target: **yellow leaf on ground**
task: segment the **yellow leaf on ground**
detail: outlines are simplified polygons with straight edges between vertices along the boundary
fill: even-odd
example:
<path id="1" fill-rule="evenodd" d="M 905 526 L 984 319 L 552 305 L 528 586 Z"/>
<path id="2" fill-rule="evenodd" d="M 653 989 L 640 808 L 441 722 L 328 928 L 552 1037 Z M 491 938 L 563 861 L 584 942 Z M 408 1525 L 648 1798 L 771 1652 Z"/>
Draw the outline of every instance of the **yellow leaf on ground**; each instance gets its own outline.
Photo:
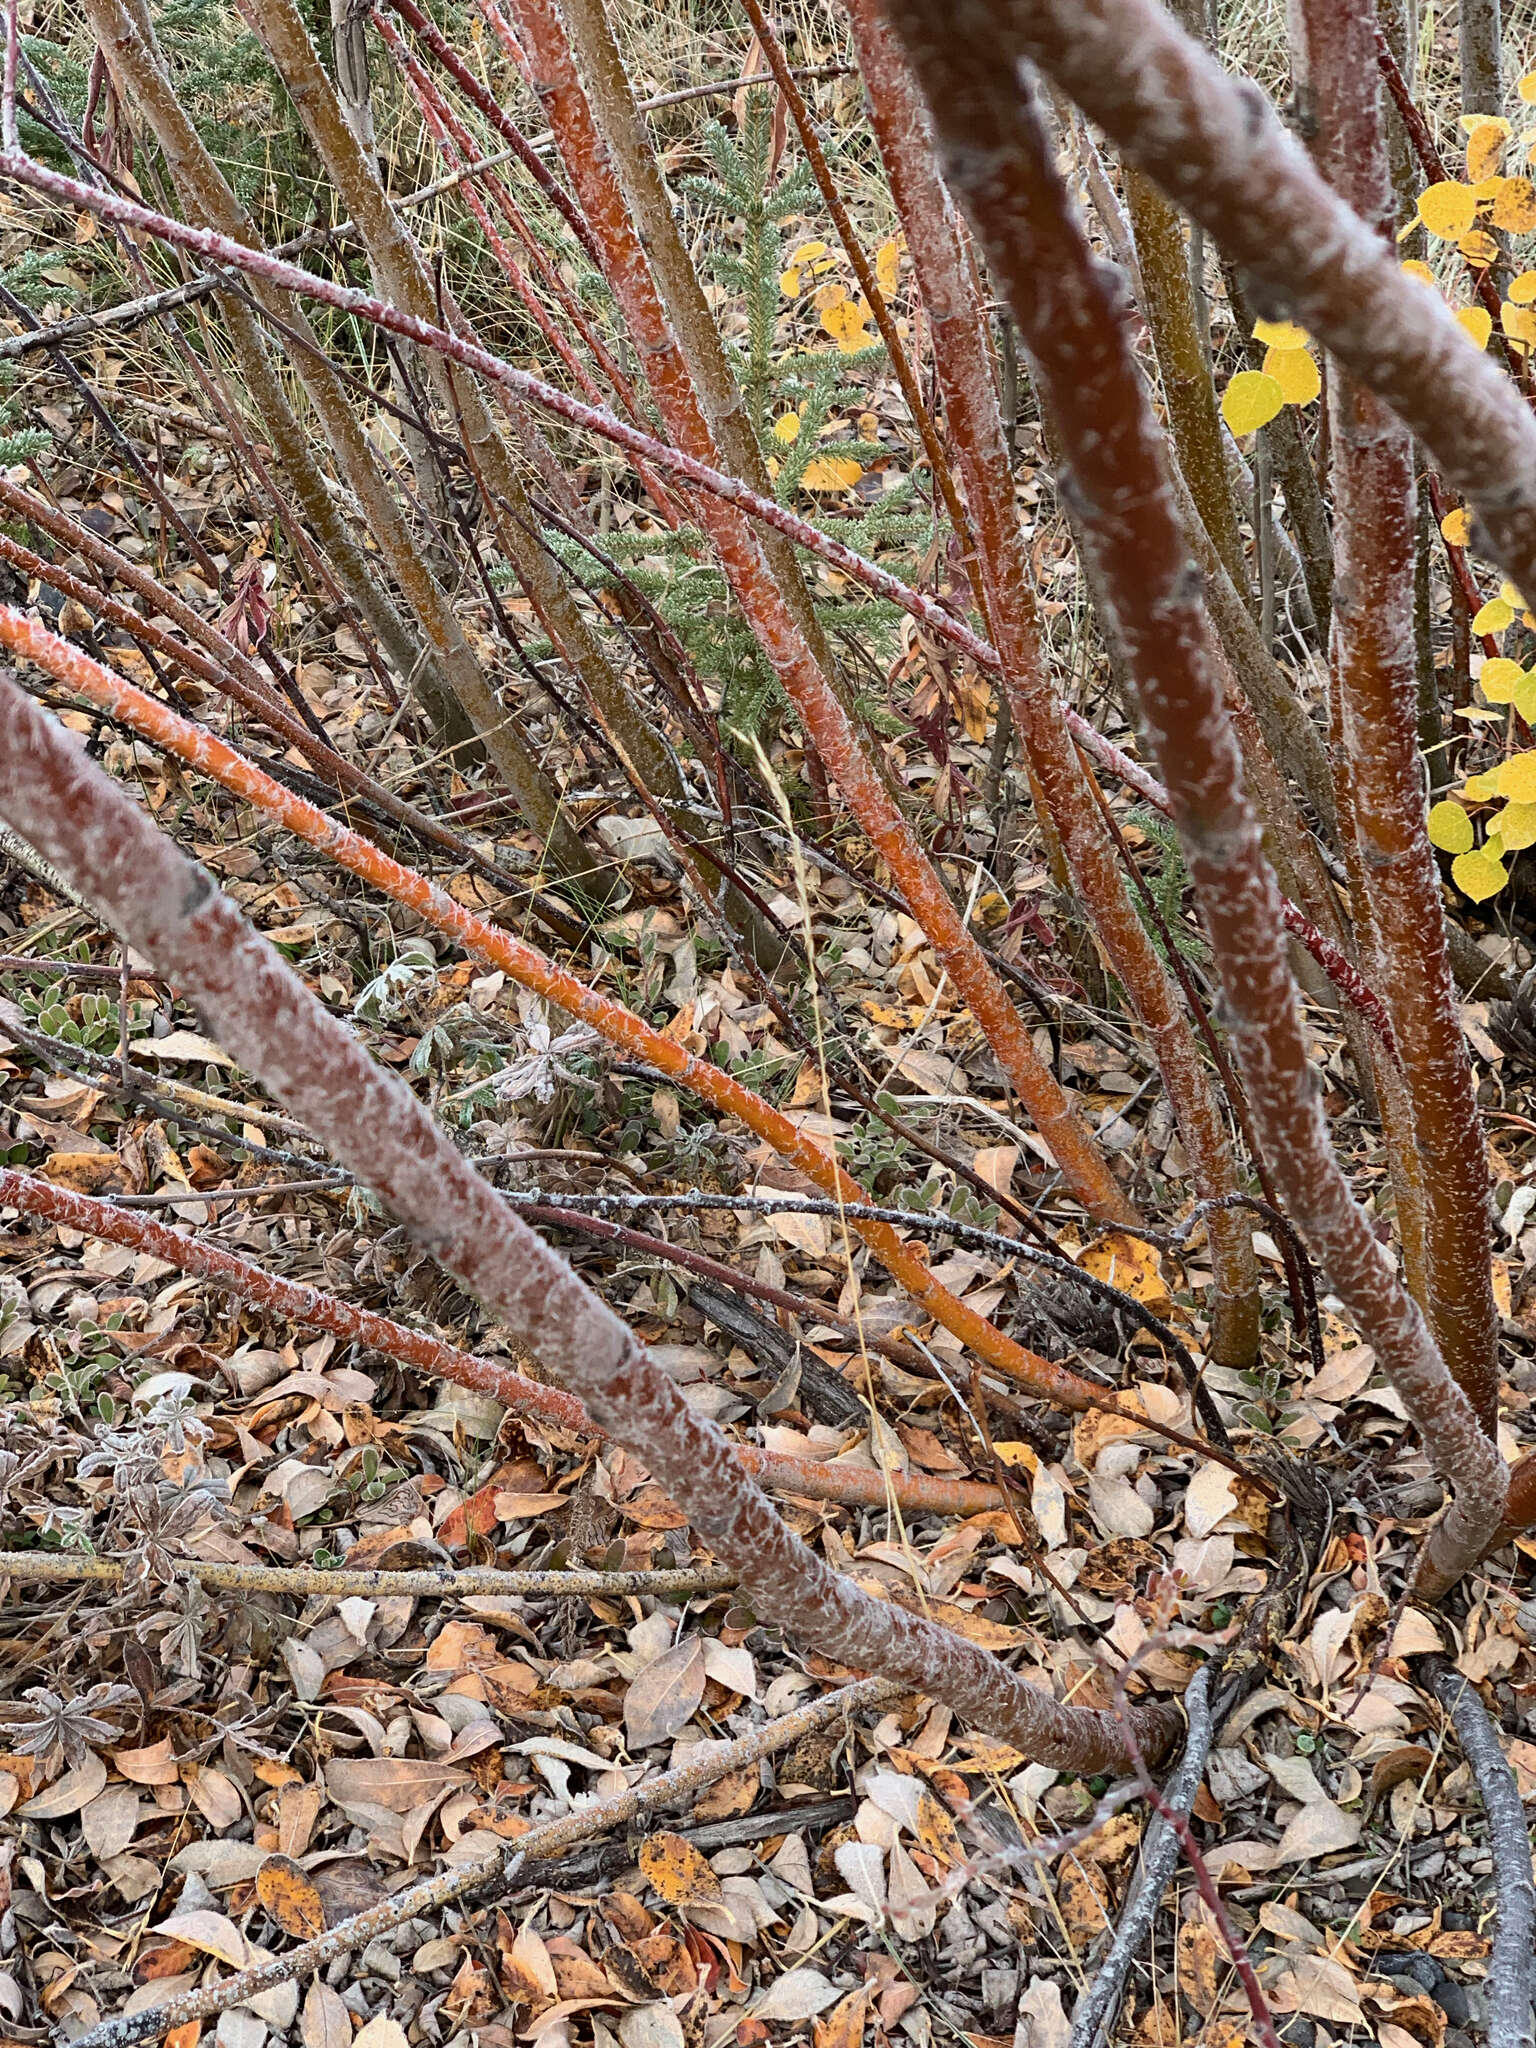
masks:
<path id="1" fill-rule="evenodd" d="M 1171 1304 L 1158 1252 L 1145 1242 L 1112 1230 L 1098 1237 L 1084 1249 L 1077 1263 L 1090 1275 L 1111 1285 L 1158 1312 Z"/>
<path id="2" fill-rule="evenodd" d="M 1305 405 L 1315 400 L 1321 392 L 1321 379 L 1318 364 L 1305 348 L 1282 348 L 1272 344 L 1264 356 L 1262 373 L 1273 378 L 1280 387 L 1286 404 Z"/>
<path id="3" fill-rule="evenodd" d="M 1285 394 L 1276 378 L 1261 371 L 1240 371 L 1231 378 L 1222 397 L 1221 410 L 1223 418 L 1234 435 L 1241 436 L 1255 431 L 1277 415 L 1285 403 Z"/>
<path id="4" fill-rule="evenodd" d="M 820 325 L 836 343 L 842 353 L 852 353 L 871 345 L 874 338 L 867 326 L 868 309 L 862 300 L 856 301 L 844 297 L 837 302 L 823 309 L 820 316 Z"/>
<path id="5" fill-rule="evenodd" d="M 1517 93 L 1521 101 L 1528 104 L 1536 102 L 1536 72 L 1530 72 L 1523 75 L 1517 82 Z"/>
<path id="6" fill-rule="evenodd" d="M 801 421 L 798 413 L 792 411 L 778 417 L 773 423 L 772 432 L 775 439 L 782 444 L 787 445 L 792 444 L 798 439 L 801 428 Z"/>
<path id="7" fill-rule="evenodd" d="M 857 484 L 863 474 L 861 466 L 852 458 L 827 455 L 815 458 L 808 464 L 801 480 L 805 488 L 814 491 L 834 492 L 850 489 Z"/>
<path id="8" fill-rule="evenodd" d="M 1536 301 L 1536 270 L 1525 270 L 1512 279 L 1508 287 L 1508 299 L 1518 305 L 1528 305 Z"/>
<path id="9" fill-rule="evenodd" d="M 1450 800 L 1435 803 L 1428 815 L 1428 835 L 1433 846 L 1453 854 L 1469 852 L 1475 844 L 1475 835 L 1470 817 L 1460 804 Z"/>
<path id="10" fill-rule="evenodd" d="M 1427 232 L 1438 239 L 1456 240 L 1473 226 L 1476 214 L 1476 197 L 1469 186 L 1456 181 L 1442 181 L 1431 185 L 1418 198 L 1418 215 Z"/>
<path id="11" fill-rule="evenodd" d="M 1485 268 L 1495 262 L 1499 254 L 1499 245 L 1492 235 L 1482 228 L 1475 227 L 1458 241 L 1457 246 L 1460 254 L 1476 267 Z"/>
<path id="12" fill-rule="evenodd" d="M 832 267 L 833 260 L 825 242 L 809 241 L 796 248 L 789 257 L 786 268 L 780 275 L 780 287 L 785 296 L 797 297 L 808 281 L 823 274 Z"/>
<path id="13" fill-rule="evenodd" d="M 1254 323 L 1253 338 L 1269 347 L 1283 352 L 1304 349 L 1311 339 L 1308 330 L 1294 322 L 1259 319 Z"/>
<path id="14" fill-rule="evenodd" d="M 1481 902 L 1496 894 L 1507 882 L 1508 874 L 1502 863 L 1483 851 L 1471 851 L 1458 856 L 1452 866 L 1452 877 L 1457 887 L 1473 901 Z"/>
<path id="15" fill-rule="evenodd" d="M 1500 189 L 1495 198 L 1491 217 L 1494 227 L 1506 233 L 1524 235 L 1536 229 L 1536 184 L 1527 178 L 1509 178 L 1502 181 Z"/>
<path id="16" fill-rule="evenodd" d="M 1462 793 L 1468 800 L 1476 802 L 1492 800 L 1498 796 L 1497 770 L 1472 776 L 1464 783 Z"/>
<path id="17" fill-rule="evenodd" d="M 1455 316 L 1459 325 L 1467 332 L 1479 349 L 1485 348 L 1492 332 L 1492 317 L 1483 306 L 1477 306 L 1458 310 Z"/>
<path id="18" fill-rule="evenodd" d="M 1440 525 L 1442 536 L 1449 546 L 1467 547 L 1471 536 L 1471 513 L 1465 508 L 1458 507 L 1447 513 Z"/>
<path id="19" fill-rule="evenodd" d="M 1501 326 L 1505 335 L 1511 339 L 1530 345 L 1536 342 L 1536 307 L 1524 306 L 1506 300 L 1501 309 Z"/>
<path id="20" fill-rule="evenodd" d="M 262 1906 L 286 1933 L 300 1940 L 314 1939 L 325 1932 L 325 1914 L 320 1892 L 298 1863 L 283 1855 L 275 1854 L 268 1857 L 257 1873 L 255 1881 L 256 1894 Z"/>
<path id="21" fill-rule="evenodd" d="M 697 1848 L 676 1833 L 659 1832 L 646 1840 L 640 1847 L 637 1861 L 650 1887 L 669 1905 L 685 1905 L 718 1902 L 723 1896 L 719 1880 Z"/>
<path id="22" fill-rule="evenodd" d="M 899 235 L 884 241 L 877 252 L 875 266 L 876 279 L 882 293 L 889 296 L 895 292 L 899 284 L 900 261 L 905 244 L 905 237 Z"/>

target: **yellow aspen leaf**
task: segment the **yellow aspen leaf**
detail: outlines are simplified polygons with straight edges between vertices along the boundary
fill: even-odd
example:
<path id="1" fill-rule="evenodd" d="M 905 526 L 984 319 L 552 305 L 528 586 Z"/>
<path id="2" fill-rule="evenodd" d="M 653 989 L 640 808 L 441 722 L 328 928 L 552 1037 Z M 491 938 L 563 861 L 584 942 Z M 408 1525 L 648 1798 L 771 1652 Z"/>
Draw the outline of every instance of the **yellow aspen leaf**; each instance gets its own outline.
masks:
<path id="1" fill-rule="evenodd" d="M 1484 846 L 1481 850 L 1489 857 L 1495 860 L 1502 860 L 1506 852 L 1504 841 L 1496 823 L 1491 822 L 1485 834 Z"/>
<path id="2" fill-rule="evenodd" d="M 1433 272 L 1428 265 L 1417 259 L 1410 259 L 1402 262 L 1400 266 L 1403 273 L 1437 290 L 1436 280 Z"/>
<path id="3" fill-rule="evenodd" d="M 1494 800 L 1498 795 L 1498 770 L 1493 770 L 1469 777 L 1462 787 L 1462 795 L 1469 800 L 1478 802 Z"/>
<path id="4" fill-rule="evenodd" d="M 1276 378 L 1262 371 L 1240 371 L 1230 379 L 1221 402 L 1222 417 L 1233 434 L 1238 437 L 1254 431 L 1278 415 L 1285 402 L 1285 394 Z"/>
<path id="5" fill-rule="evenodd" d="M 1485 661 L 1477 679 L 1486 700 L 1491 703 L 1507 703 L 1512 701 L 1515 690 L 1525 677 L 1525 672 L 1516 661 L 1503 656 L 1491 658 Z"/>
<path id="6" fill-rule="evenodd" d="M 1428 815 L 1427 826 L 1430 843 L 1441 850 L 1455 854 L 1470 852 L 1476 841 L 1471 819 L 1461 805 L 1451 800 L 1442 800 L 1434 805 Z"/>
<path id="7" fill-rule="evenodd" d="M 774 420 L 772 427 L 773 436 L 781 444 L 790 445 L 797 441 L 801 430 L 801 421 L 798 412 L 790 411 Z"/>
<path id="8" fill-rule="evenodd" d="M 1508 122 L 1501 119 L 1484 118 L 1469 133 L 1466 148 L 1467 177 L 1474 182 L 1491 177 L 1498 172 L 1505 144 L 1510 131 Z"/>
<path id="9" fill-rule="evenodd" d="M 1492 318 L 1483 306 L 1459 309 L 1456 314 L 1457 322 L 1471 338 L 1479 349 L 1485 348 L 1492 331 Z"/>
<path id="10" fill-rule="evenodd" d="M 1474 901 L 1481 902 L 1496 894 L 1508 881 L 1508 872 L 1498 859 L 1481 850 L 1460 854 L 1452 864 L 1452 877 L 1458 889 Z"/>
<path id="11" fill-rule="evenodd" d="M 824 331 L 832 337 L 841 353 L 852 353 L 871 345 L 873 337 L 866 325 L 867 309 L 862 309 L 862 301 L 856 303 L 845 296 L 820 312 L 820 323 Z"/>
<path id="12" fill-rule="evenodd" d="M 1528 346 L 1536 342 L 1536 306 L 1514 304 L 1506 300 L 1501 310 L 1501 326 L 1506 336 Z"/>
<path id="13" fill-rule="evenodd" d="M 1481 112 L 1464 112 L 1458 116 L 1457 124 L 1461 132 L 1469 137 L 1480 126 L 1487 125 L 1495 127 L 1506 136 L 1511 132 L 1511 123 L 1502 116 L 1496 116 Z"/>
<path id="14" fill-rule="evenodd" d="M 723 1895 L 719 1879 L 696 1847 L 684 1838 L 670 1832 L 658 1832 L 645 1840 L 639 1848 L 637 1862 L 648 1884 L 665 1903 L 693 1905 L 718 1901 Z"/>
<path id="15" fill-rule="evenodd" d="M 1536 103 L 1536 72 L 1530 72 L 1523 75 L 1517 82 L 1517 94 L 1521 101 L 1528 104 Z"/>
<path id="16" fill-rule="evenodd" d="M 1525 610 L 1525 602 L 1522 592 L 1507 579 L 1500 583 L 1499 596 L 1515 610 Z"/>
<path id="17" fill-rule="evenodd" d="M 1523 306 L 1536 302 L 1536 270 L 1528 270 L 1522 272 L 1513 278 L 1508 287 L 1508 298 L 1511 303 Z"/>
<path id="18" fill-rule="evenodd" d="M 1504 630 L 1511 624 L 1514 617 L 1514 608 L 1501 597 L 1489 601 L 1482 606 L 1472 621 L 1472 631 L 1480 635 L 1496 634 Z"/>
<path id="19" fill-rule="evenodd" d="M 1286 404 L 1307 405 L 1319 396 L 1321 388 L 1320 372 L 1314 359 L 1305 348 L 1281 348 L 1272 344 L 1267 350 L 1263 361 L 1262 374 L 1272 377 L 1280 387 Z"/>
<path id="20" fill-rule="evenodd" d="M 1294 322 L 1257 319 L 1253 329 L 1253 338 L 1266 345 L 1267 349 L 1287 352 L 1307 348 L 1311 338 L 1308 330 Z"/>
<path id="21" fill-rule="evenodd" d="M 1467 508 L 1454 508 L 1440 522 L 1441 534 L 1448 545 L 1465 548 L 1469 543 L 1471 535 L 1471 517 Z"/>
<path id="22" fill-rule="evenodd" d="M 861 466 L 853 458 L 830 455 L 815 458 L 807 465 L 802 478 L 803 485 L 812 491 L 832 492 L 850 489 L 858 483 L 863 474 Z"/>
<path id="23" fill-rule="evenodd" d="M 1467 185 L 1454 181 L 1441 181 L 1430 186 L 1419 196 L 1418 205 L 1419 218 L 1429 233 L 1438 239 L 1456 240 L 1473 226 L 1476 213 L 1476 197 Z"/>
<path id="24" fill-rule="evenodd" d="M 1524 804 L 1536 802 L 1536 752 L 1527 751 L 1510 757 L 1495 771 L 1500 795 L 1513 803 Z"/>
<path id="25" fill-rule="evenodd" d="M 1498 816 L 1496 822 L 1497 831 L 1502 847 L 1507 851 L 1519 851 L 1536 844 L 1536 802 L 1509 803 Z"/>
<path id="26" fill-rule="evenodd" d="M 881 292 L 888 296 L 895 292 L 899 283 L 900 261 L 904 245 L 904 236 L 896 236 L 884 241 L 877 252 L 875 267 L 876 276 Z"/>
<path id="27" fill-rule="evenodd" d="M 788 297 L 798 296 L 807 281 L 823 274 L 832 267 L 833 260 L 826 244 L 820 241 L 809 241 L 797 247 L 791 254 L 779 280 L 781 292 Z"/>
<path id="28" fill-rule="evenodd" d="M 1494 227 L 1509 234 L 1524 235 L 1536 230 L 1536 185 L 1530 178 L 1506 178 L 1501 183 L 1501 188 L 1494 200 L 1491 218 Z"/>
<path id="29" fill-rule="evenodd" d="M 1475 228 L 1459 240 L 1457 246 L 1460 254 L 1476 267 L 1486 268 L 1495 262 L 1499 254 L 1499 246 L 1494 237 L 1481 228 Z"/>
<path id="30" fill-rule="evenodd" d="M 1520 717 L 1529 725 L 1536 717 L 1536 674 L 1527 673 L 1516 688 L 1511 701 Z"/>

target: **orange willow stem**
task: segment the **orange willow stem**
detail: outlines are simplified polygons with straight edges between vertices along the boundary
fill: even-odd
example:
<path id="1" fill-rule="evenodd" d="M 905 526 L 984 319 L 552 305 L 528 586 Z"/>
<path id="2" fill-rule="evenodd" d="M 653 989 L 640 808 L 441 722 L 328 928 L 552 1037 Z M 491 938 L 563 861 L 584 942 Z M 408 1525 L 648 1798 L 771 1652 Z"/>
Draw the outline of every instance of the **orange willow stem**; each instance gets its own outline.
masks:
<path id="1" fill-rule="evenodd" d="M 1331 667 L 1339 708 L 1361 878 L 1377 942 L 1381 990 L 1391 1010 L 1423 1173 L 1429 1316 L 1446 1365 L 1470 1398 L 1488 1435 L 1496 1431 L 1499 1381 L 1486 1143 L 1449 960 L 1439 872 L 1430 846 L 1418 743 L 1413 593 L 1417 514 L 1412 436 L 1378 397 L 1338 364 L 1329 385 L 1335 548 Z M 1298 54 L 1315 114 L 1314 153 L 1332 188 L 1392 244 L 1393 199 L 1375 63 L 1375 10 L 1371 0 L 1300 0 Z"/>
<path id="2" fill-rule="evenodd" d="M 1238 1190 L 1233 1159 L 1220 1111 L 1177 991 L 1125 889 L 1116 849 L 1101 816 L 1047 671 L 1025 544 L 1001 422 L 984 319 L 953 207 L 937 173 L 928 114 L 899 46 L 870 0 L 851 0 L 849 13 L 876 136 L 908 242 L 933 335 L 933 355 L 950 432 L 975 529 L 980 575 L 1015 725 L 1092 926 L 1151 1040 L 1201 1199 L 1219 1204 Z M 1221 1364 L 1243 1369 L 1253 1364 L 1260 1338 L 1260 1301 L 1250 1218 L 1222 1207 L 1210 1219 L 1217 1295 L 1210 1350 Z"/>
<path id="3" fill-rule="evenodd" d="M 593 990 L 515 936 L 463 909 L 442 889 L 279 785 L 216 736 L 192 725 L 26 615 L 0 606 L 0 644 L 33 663 L 137 733 L 217 782 L 516 981 L 586 1023 L 627 1055 L 642 1059 L 763 1139 L 835 1201 L 863 1203 L 868 1196 L 831 1155 L 777 1110 L 724 1072 L 674 1043 L 615 1001 Z M 1124 1412 L 1122 1400 L 1016 1344 L 934 1280 L 922 1255 L 903 1243 L 891 1226 L 859 1219 L 852 1226 L 916 1303 L 991 1366 L 1040 1396 L 1076 1411 Z"/>
<path id="4" fill-rule="evenodd" d="M 215 1245 L 98 1198 L 84 1196 L 10 1168 L 0 1167 L 0 1204 L 153 1257 L 226 1288 L 245 1301 L 399 1361 L 444 1380 L 485 1393 L 514 1413 L 585 1436 L 606 1436 L 578 1398 L 502 1363 L 470 1353 L 319 1290 L 275 1276 Z M 824 1464 L 770 1454 L 754 1446 L 731 1444 L 733 1456 L 770 1492 L 879 1508 L 891 1500 L 904 1512 L 968 1516 L 1007 1505 L 995 1486 Z"/>
<path id="5" fill-rule="evenodd" d="M 1156 1702 L 1120 1715 L 1062 1703 L 967 1639 L 859 1589 L 797 1538 L 732 1454 L 720 1430 L 693 1411 L 625 1324 L 473 1169 L 402 1080 L 381 1066 L 144 811 L 9 679 L 0 679 L 0 716 L 8 741 L 0 756 L 0 814 L 97 902 L 127 939 L 190 996 L 211 1031 L 355 1172 L 434 1257 L 564 1381 L 669 1491 L 720 1564 L 735 1572 L 752 1609 L 827 1657 L 896 1679 L 945 1703 L 1033 1759 L 1087 1774 L 1112 1770 L 1143 1745 L 1160 1754 L 1179 1726 L 1178 1708 Z M 77 670 L 90 659 L 33 625 L 50 658 Z"/>
<path id="6" fill-rule="evenodd" d="M 481 347 L 399 307 L 202 228 L 192 227 L 115 193 L 83 184 L 14 151 L 0 154 L 0 174 L 73 209 L 82 209 L 114 224 L 144 232 L 209 261 L 264 278 L 428 348 L 529 400 L 570 423 L 643 457 L 779 533 L 912 616 L 990 673 L 1000 668 L 998 651 L 949 610 L 802 518 L 704 460 L 662 442 L 516 368 Z M 1292 903 L 1282 904 L 1286 923 L 1340 990 L 1388 1043 L 1391 1031 L 1383 1007 L 1339 949 Z M 1066 722 L 1094 757 L 1164 811 L 1168 809 L 1168 795 L 1158 780 L 1069 708 Z M 411 0 L 390 0 L 404 12 Z M 493 14 L 493 0 L 479 0 Z"/>
<path id="7" fill-rule="evenodd" d="M 493 222 L 472 176 L 464 175 L 460 189 L 502 271 L 514 287 L 528 313 L 593 405 L 605 405 L 602 391 L 541 301 Z M 628 416 L 639 423 L 643 418 L 634 390 L 532 236 L 501 180 L 488 172 L 479 175 L 502 215 L 524 241 L 546 286 L 554 292 L 599 365 Z M 471 137 L 379 7 L 372 8 L 372 20 L 393 59 L 407 77 L 424 120 L 452 172 L 474 162 L 477 153 Z M 674 501 L 649 468 L 636 457 L 634 467 L 658 514 L 674 530 L 681 523 Z"/>
<path id="8" fill-rule="evenodd" d="M 1242 783 L 1240 752 L 1222 699 L 1213 634 L 1169 480 L 1167 456 L 1137 368 L 1126 315 L 1088 243 L 1056 166 L 1019 47 L 1018 20 L 1033 11 L 1023 0 L 889 0 L 888 8 L 926 92 L 951 171 L 1028 347 L 1071 472 L 1084 531 L 1096 558 L 1148 732 L 1168 786 L 1178 831 L 1219 972 L 1229 1028 L 1267 1157 L 1293 1217 L 1398 1393 L 1453 1499 L 1425 1542 L 1418 1578 L 1420 1593 L 1437 1598 L 1485 1551 L 1501 1526 L 1509 1475 L 1355 1197 L 1328 1140 L 1286 953 L 1279 896 Z"/>
<path id="9" fill-rule="evenodd" d="M 795 127 L 819 190 L 878 329 L 909 414 L 920 437 L 964 560 L 969 563 L 975 559 L 975 545 L 966 513 L 932 417 L 925 402 L 893 316 L 842 197 L 819 140 L 811 113 L 760 0 L 741 1 Z"/>
<path id="10" fill-rule="evenodd" d="M 695 505 L 744 615 L 791 700 L 830 776 L 837 782 L 916 920 L 920 923 L 1079 1199 L 1096 1215 L 1129 1222 L 1134 1212 L 1056 1080 L 1035 1054 L 1029 1032 L 999 978 L 965 926 L 912 828 L 884 784 L 836 694 L 757 536 L 741 512 L 710 493 L 699 493 Z M 518 10 L 528 61 L 616 300 L 642 354 L 663 421 L 680 450 L 704 463 L 714 459 L 717 442 L 695 379 L 651 273 L 620 182 L 602 145 L 592 108 L 577 76 L 570 46 L 548 0 L 522 0 Z"/>

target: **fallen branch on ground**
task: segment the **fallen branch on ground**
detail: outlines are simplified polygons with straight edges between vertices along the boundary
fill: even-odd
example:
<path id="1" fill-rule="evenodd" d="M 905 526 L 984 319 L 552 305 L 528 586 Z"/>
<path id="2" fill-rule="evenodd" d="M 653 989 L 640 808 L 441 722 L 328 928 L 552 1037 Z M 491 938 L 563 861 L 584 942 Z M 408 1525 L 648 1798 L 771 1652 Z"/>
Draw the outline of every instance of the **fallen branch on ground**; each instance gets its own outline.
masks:
<path id="1" fill-rule="evenodd" d="M 640 1596 L 687 1598 L 727 1590 L 735 1584 L 734 1574 L 717 1567 L 669 1570 L 510 1570 L 474 1567 L 463 1569 L 314 1568 L 176 1559 L 176 1573 L 218 1590 L 301 1594 L 326 1598 L 407 1596 L 458 1599 L 483 1596 L 572 1597 Z M 70 1552 L 0 1551 L 0 1579 L 34 1583 L 123 1582 L 126 1567 L 115 1561 Z"/>

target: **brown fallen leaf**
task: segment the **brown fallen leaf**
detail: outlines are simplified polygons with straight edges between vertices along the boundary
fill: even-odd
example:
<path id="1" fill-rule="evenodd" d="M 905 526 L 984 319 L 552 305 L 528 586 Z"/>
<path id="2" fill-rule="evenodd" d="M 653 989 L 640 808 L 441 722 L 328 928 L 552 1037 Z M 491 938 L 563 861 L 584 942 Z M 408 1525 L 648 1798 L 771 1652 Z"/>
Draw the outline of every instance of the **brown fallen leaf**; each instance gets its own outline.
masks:
<path id="1" fill-rule="evenodd" d="M 719 1880 L 698 1849 L 679 1835 L 664 1831 L 648 1837 L 638 1852 L 639 1867 L 652 1889 L 669 1905 L 694 1905 L 720 1902 L 724 1895 Z"/>
<path id="2" fill-rule="evenodd" d="M 675 1736 L 690 1720 L 703 1699 L 706 1671 L 700 1640 L 696 1636 L 674 1645 L 642 1670 L 627 1688 L 624 1703 L 625 1726 L 630 1750 L 640 1750 Z"/>
<path id="3" fill-rule="evenodd" d="M 112 1182 L 119 1172 L 119 1161 L 115 1152 L 57 1151 L 49 1155 L 39 1172 L 42 1178 L 76 1192 L 89 1194 L 99 1192 Z"/>
<path id="4" fill-rule="evenodd" d="M 867 1986 L 861 1986 L 845 1996 L 827 2013 L 814 2019 L 812 2023 L 813 2048 L 860 2048 L 868 2009 L 869 1991 Z"/>
<path id="5" fill-rule="evenodd" d="M 280 1853 L 268 1857 L 257 1874 L 255 1882 L 256 1895 L 261 1905 L 284 1932 L 300 1940 L 314 1939 L 325 1931 L 326 1922 L 324 1908 L 318 1889 L 297 1863 Z"/>
<path id="6" fill-rule="evenodd" d="M 1214 1929 L 1202 1920 L 1191 1920 L 1179 1927 L 1176 1942 L 1176 1971 L 1179 1990 L 1202 2015 L 1208 2015 L 1217 2002 L 1219 1994 L 1218 1971 L 1221 1959 L 1221 1951 Z"/>
<path id="7" fill-rule="evenodd" d="M 1073 1949 L 1081 1953 L 1096 1942 L 1111 1926 L 1112 1893 L 1109 1879 L 1097 1863 L 1073 1853 L 1064 1857 L 1057 1878 L 1057 1901 L 1066 1933 Z"/>

